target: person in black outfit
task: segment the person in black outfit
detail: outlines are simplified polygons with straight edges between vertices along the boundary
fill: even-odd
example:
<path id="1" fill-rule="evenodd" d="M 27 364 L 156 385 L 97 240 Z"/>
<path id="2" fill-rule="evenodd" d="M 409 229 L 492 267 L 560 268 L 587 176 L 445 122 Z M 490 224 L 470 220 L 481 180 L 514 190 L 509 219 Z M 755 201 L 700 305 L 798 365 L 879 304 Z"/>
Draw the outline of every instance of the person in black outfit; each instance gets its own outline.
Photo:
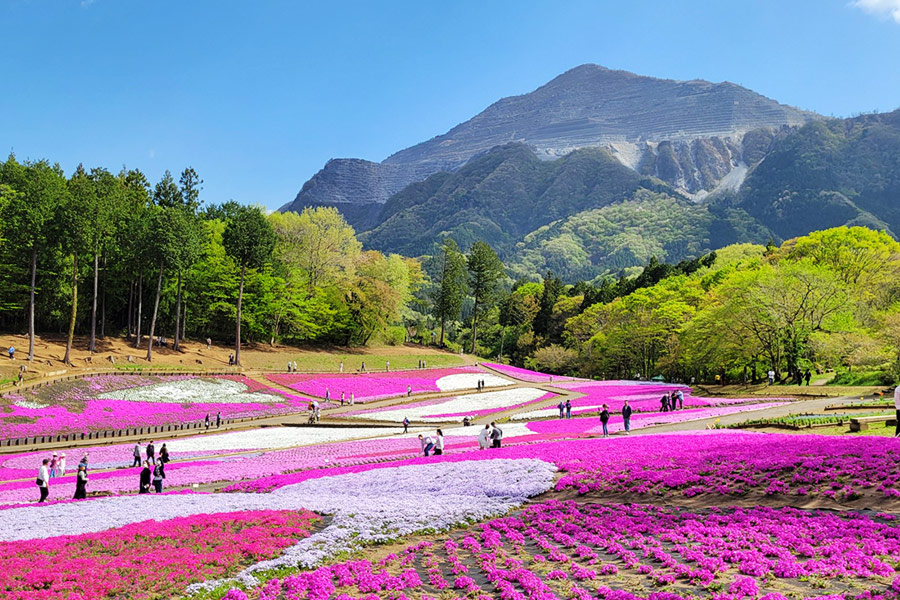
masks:
<path id="1" fill-rule="evenodd" d="M 626 399 L 622 411 L 625 433 L 628 434 L 630 433 L 630 421 L 633 410 Z"/>
<path id="2" fill-rule="evenodd" d="M 140 474 L 140 482 L 139 493 L 144 494 L 149 493 L 150 489 L 151 481 L 151 477 L 150 460 L 144 462 L 144 467 Z"/>
<path id="3" fill-rule="evenodd" d="M 602 409 L 600 415 L 600 419 L 602 424 L 603 432 L 603 437 L 609 437 L 608 429 L 607 425 L 610 417 L 607 404 L 603 404 Z"/>
<path id="4" fill-rule="evenodd" d="M 161 446 L 159 461 L 163 464 L 168 463 L 170 459 L 168 451 L 165 443 Z"/>
<path id="5" fill-rule="evenodd" d="M 87 472 L 85 467 L 79 464 L 76 480 L 76 488 L 74 496 L 74 499 L 86 499 Z"/>
<path id="6" fill-rule="evenodd" d="M 216 428 L 219 428 L 221 424 L 221 412 L 217 412 L 216 419 Z"/>
<path id="7" fill-rule="evenodd" d="M 811 370 L 807 369 L 804 375 L 804 379 L 807 387 L 810 385 L 811 377 Z"/>
<path id="8" fill-rule="evenodd" d="M 147 460 L 150 462 L 154 462 L 155 458 L 155 449 L 154 445 L 152 441 L 150 441 L 147 446 L 146 451 Z"/>
<path id="9" fill-rule="evenodd" d="M 209 429 L 210 425 L 210 415 L 207 413 L 205 417 L 205 428 L 208 429 Z"/>

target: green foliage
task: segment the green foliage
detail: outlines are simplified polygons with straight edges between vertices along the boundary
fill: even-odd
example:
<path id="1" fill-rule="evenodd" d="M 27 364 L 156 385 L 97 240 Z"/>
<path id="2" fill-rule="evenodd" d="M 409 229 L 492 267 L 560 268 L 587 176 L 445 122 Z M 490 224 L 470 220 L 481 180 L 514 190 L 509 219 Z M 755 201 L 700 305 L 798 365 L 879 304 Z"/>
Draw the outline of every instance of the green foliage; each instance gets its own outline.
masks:
<path id="1" fill-rule="evenodd" d="M 447 321 L 454 321 L 459 319 L 460 314 L 467 289 L 466 269 L 467 267 L 466 258 L 459 250 L 456 242 L 448 238 L 443 243 L 433 261 L 433 284 L 431 296 L 432 306 L 432 314 L 440 324 L 440 337 L 439 342 L 442 347 L 445 343 L 445 333 Z"/>

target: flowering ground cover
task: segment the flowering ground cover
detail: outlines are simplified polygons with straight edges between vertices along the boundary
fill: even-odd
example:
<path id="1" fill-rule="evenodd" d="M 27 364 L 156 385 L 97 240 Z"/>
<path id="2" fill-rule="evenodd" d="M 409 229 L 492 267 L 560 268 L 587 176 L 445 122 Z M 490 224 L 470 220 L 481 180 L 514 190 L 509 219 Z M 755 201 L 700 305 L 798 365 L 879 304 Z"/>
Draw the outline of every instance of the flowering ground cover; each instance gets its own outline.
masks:
<path id="1" fill-rule="evenodd" d="M 71 381 L 66 381 L 8 396 L 5 400 L 10 403 L 0 413 L 0 439 L 176 424 L 201 421 L 208 414 L 214 417 L 219 412 L 223 419 L 291 413 L 305 411 L 310 399 L 264 386 L 243 376 L 219 376 L 202 378 L 185 376 L 99 375 Z"/>
<path id="2" fill-rule="evenodd" d="M 679 388 L 684 394 L 684 408 L 719 406 L 759 402 L 760 398 L 716 398 L 694 397 L 689 387 L 673 384 L 662 384 L 620 381 L 584 381 L 562 382 L 558 384 L 554 380 L 554 386 L 586 395 L 571 400 L 573 415 L 581 415 L 600 411 L 603 404 L 608 404 L 610 412 L 620 412 L 626 399 L 635 412 L 657 412 L 661 410 L 661 396 Z M 515 418 L 519 420 L 528 420 L 555 416 L 558 412 L 555 406 L 518 414 Z M 766 398 L 766 401 L 789 401 L 791 398 Z"/>
<path id="3" fill-rule="evenodd" d="M 497 371 L 503 374 L 523 381 L 537 383 L 561 382 L 566 381 L 585 381 L 578 378 L 565 376 L 552 375 L 518 367 L 497 363 L 483 362 L 482 365 Z"/>
<path id="4" fill-rule="evenodd" d="M 271 374 L 266 376 L 269 380 L 302 393 L 324 398 L 327 392 L 332 400 L 339 399 L 342 392 L 348 402 L 352 392 L 357 402 L 363 402 L 406 395 L 408 386 L 413 393 L 451 391 L 477 388 L 477 380 L 483 380 L 486 387 L 504 386 L 513 383 L 505 378 L 483 372 L 476 367 L 458 367 L 452 368 L 395 371 L 383 373 L 329 374 L 315 374 L 293 373 Z"/>
<path id="5" fill-rule="evenodd" d="M 900 558 L 899 529 L 891 516 L 872 517 L 853 513 L 808 512 L 788 508 L 714 509 L 697 512 L 643 505 L 599 505 L 552 501 L 528 506 L 520 511 L 445 537 L 408 544 L 378 560 L 356 559 L 269 581 L 248 593 L 253 600 L 400 597 L 433 597 L 453 594 L 477 598 L 497 597 L 510 600 L 562 598 L 624 600 L 685 600 L 710 595 L 717 600 L 784 600 L 788 597 L 896 599 L 900 586 L 893 566 Z M 242 590 L 233 589 L 229 600 L 249 597 Z M 842 592 L 825 597 L 827 591 Z"/>
<path id="6" fill-rule="evenodd" d="M 260 510 L 235 513 L 199 514 L 162 521 L 146 520 L 103 532 L 42 539 L 37 547 L 33 541 L 0 542 L 0 586 L 5 598 L 81 598 L 85 600 L 106 598 L 161 599 L 182 594 L 188 585 L 210 578 L 224 577 L 260 561 L 276 557 L 286 548 L 309 536 L 317 516 L 306 510 L 281 511 Z"/>
<path id="7" fill-rule="evenodd" d="M 444 421 L 453 420 L 460 421 L 467 416 L 482 416 L 499 413 L 552 399 L 555 395 L 536 388 L 513 388 L 515 389 L 489 391 L 447 398 L 425 400 L 396 407 L 388 407 L 380 409 L 369 409 L 340 414 L 342 417 L 399 423 L 408 418 L 412 421 Z"/>

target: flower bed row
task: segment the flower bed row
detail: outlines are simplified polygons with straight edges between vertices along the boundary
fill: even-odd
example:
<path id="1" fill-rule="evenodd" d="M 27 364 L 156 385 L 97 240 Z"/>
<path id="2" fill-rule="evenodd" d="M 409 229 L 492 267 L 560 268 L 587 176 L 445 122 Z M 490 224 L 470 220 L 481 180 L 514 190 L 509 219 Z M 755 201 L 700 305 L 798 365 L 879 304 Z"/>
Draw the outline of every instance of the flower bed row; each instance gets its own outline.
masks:
<path id="1" fill-rule="evenodd" d="M 348 402 L 352 393 L 356 403 L 406 395 L 408 391 L 415 393 L 450 391 L 476 388 L 479 380 L 484 381 L 486 387 L 492 387 L 508 385 L 512 382 L 504 378 L 483 372 L 476 367 L 456 367 L 450 368 L 398 371 L 378 373 L 340 374 L 316 374 L 294 373 L 270 374 L 266 376 L 269 380 L 302 393 L 322 398 L 328 395 L 331 400 L 339 400 L 342 393 Z"/>
<path id="2" fill-rule="evenodd" d="M 558 598 L 628 600 L 644 597 L 653 600 L 686 600 L 697 597 L 696 591 L 711 593 L 716 600 L 786 600 L 787 596 L 869 600 L 897 598 L 899 585 L 893 565 L 900 559 L 899 530 L 892 517 L 870 517 L 857 514 L 806 512 L 788 508 L 716 509 L 698 512 L 641 505 L 592 505 L 552 501 L 529 506 L 513 515 L 493 520 L 446 539 L 417 542 L 376 561 L 352 560 L 273 580 L 248 591 L 253 600 L 314 600 L 389 597 L 430 597 L 453 593 L 471 597 L 516 600 Z M 230 590 L 228 600 L 243 600 L 249 597 L 243 590 Z"/>
<path id="3" fill-rule="evenodd" d="M 0 439 L 168 425 L 201 421 L 209 414 L 214 421 L 217 413 L 226 419 L 273 415 L 306 411 L 309 398 L 288 394 L 241 376 L 220 376 L 204 378 L 181 376 L 150 377 L 121 375 L 117 376 L 96 376 L 49 386 L 7 397 L 11 402 L 0 415 Z M 132 387 L 116 389 L 109 388 L 126 385 Z"/>
<path id="4" fill-rule="evenodd" d="M 497 363 L 483 362 L 482 365 L 506 375 L 522 381 L 537 383 L 542 383 L 570 381 L 583 381 L 578 378 L 565 376 L 552 375 L 523 368 Z"/>
<path id="5" fill-rule="evenodd" d="M 467 416 L 486 416 L 524 407 L 551 399 L 556 395 L 536 388 L 513 388 L 515 389 L 489 391 L 453 397 L 427 400 L 395 407 L 363 410 L 346 413 L 342 413 L 340 417 L 399 423 L 408 418 L 412 421 L 440 421 L 455 420 L 460 421 Z"/>

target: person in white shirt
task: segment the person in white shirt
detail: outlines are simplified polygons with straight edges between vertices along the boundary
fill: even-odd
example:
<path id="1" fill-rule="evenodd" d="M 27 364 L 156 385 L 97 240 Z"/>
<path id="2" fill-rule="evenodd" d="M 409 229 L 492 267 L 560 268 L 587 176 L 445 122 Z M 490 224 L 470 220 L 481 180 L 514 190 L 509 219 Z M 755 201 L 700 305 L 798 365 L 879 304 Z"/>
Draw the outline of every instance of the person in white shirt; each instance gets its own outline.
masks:
<path id="1" fill-rule="evenodd" d="M 897 386 L 894 391 L 894 401 L 896 413 L 897 423 L 895 429 L 895 437 L 900 436 L 900 386 Z"/>
<path id="2" fill-rule="evenodd" d="M 490 426 L 486 424 L 484 428 L 480 431 L 478 437 L 478 441 L 479 449 L 482 450 L 486 449 L 490 444 L 489 440 L 490 438 Z"/>
<path id="3" fill-rule="evenodd" d="M 37 484 L 40 490 L 40 498 L 39 502 L 43 503 L 47 498 L 49 494 L 49 470 L 48 465 L 50 461 L 45 458 L 43 460 L 37 476 Z"/>
<path id="4" fill-rule="evenodd" d="M 431 451 L 434 447 L 433 439 L 429 436 L 424 436 L 420 434 L 418 436 L 423 454 L 425 457 L 429 456 Z"/>
<path id="5" fill-rule="evenodd" d="M 442 455 L 444 450 L 444 441 L 443 434 L 441 429 L 436 429 L 436 436 L 434 448 L 434 456 Z"/>
<path id="6" fill-rule="evenodd" d="M 66 457 L 65 453 L 61 453 L 57 464 L 58 474 L 59 477 L 65 476 L 66 472 Z"/>

